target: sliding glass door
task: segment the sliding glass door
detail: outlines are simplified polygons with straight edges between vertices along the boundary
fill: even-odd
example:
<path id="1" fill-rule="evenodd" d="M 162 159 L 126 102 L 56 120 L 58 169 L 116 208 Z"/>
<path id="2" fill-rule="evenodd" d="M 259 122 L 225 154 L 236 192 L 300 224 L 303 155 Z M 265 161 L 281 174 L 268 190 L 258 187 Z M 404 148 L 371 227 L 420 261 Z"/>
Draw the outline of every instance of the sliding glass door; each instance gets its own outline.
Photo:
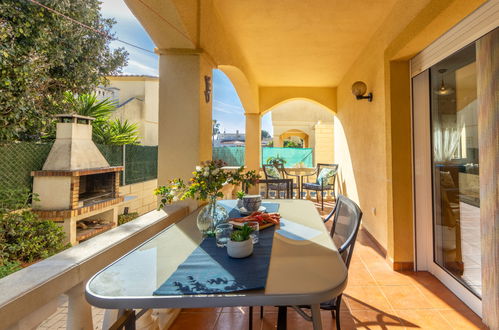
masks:
<path id="1" fill-rule="evenodd" d="M 429 68 L 430 87 L 431 163 L 433 215 L 432 229 L 433 233 L 433 261 L 444 270 L 479 298 L 481 294 L 480 204 L 480 191 L 479 178 L 480 174 L 478 134 L 476 51 L 475 44 L 471 44 Z"/>

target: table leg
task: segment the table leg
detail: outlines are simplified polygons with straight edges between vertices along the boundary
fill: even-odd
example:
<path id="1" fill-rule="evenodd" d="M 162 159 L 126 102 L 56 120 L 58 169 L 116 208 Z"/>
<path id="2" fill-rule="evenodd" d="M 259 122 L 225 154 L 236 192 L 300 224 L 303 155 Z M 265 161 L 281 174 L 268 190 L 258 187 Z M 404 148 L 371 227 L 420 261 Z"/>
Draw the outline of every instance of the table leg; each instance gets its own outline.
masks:
<path id="1" fill-rule="evenodd" d="M 249 330 L 252 330 L 253 326 L 253 306 L 250 306 L 249 309 Z"/>
<path id="2" fill-rule="evenodd" d="M 322 330 L 322 326 L 320 308 L 320 304 L 315 304 L 311 306 L 312 308 L 312 315 L 313 329 L 316 330 Z"/>
<path id="3" fill-rule="evenodd" d="M 279 306 L 278 309 L 278 315 L 277 326 L 277 330 L 286 330 L 287 326 L 287 307 L 285 306 Z"/>

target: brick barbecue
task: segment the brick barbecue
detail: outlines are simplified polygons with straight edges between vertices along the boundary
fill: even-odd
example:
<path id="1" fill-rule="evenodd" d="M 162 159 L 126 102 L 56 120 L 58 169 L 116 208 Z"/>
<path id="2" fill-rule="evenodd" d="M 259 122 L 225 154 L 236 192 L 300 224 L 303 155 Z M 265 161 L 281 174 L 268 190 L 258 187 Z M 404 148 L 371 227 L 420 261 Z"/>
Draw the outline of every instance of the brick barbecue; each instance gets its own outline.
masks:
<path id="1" fill-rule="evenodd" d="M 77 222 L 95 219 L 100 219 L 104 222 L 103 226 L 96 226 L 94 233 L 101 232 L 104 227 L 108 229 L 117 224 L 117 206 L 123 202 L 123 197 L 119 195 L 119 174 L 123 170 L 123 166 L 110 166 L 92 140 L 92 122 L 95 118 L 71 114 L 56 115 L 58 119 L 55 142 L 41 171 L 32 171 L 33 180 L 33 192 L 38 195 L 39 201 L 33 202 L 33 210 L 42 218 L 52 220 L 62 225 L 67 235 L 68 241 L 72 244 L 92 236 L 92 230 L 87 230 L 81 234 L 77 229 Z"/>

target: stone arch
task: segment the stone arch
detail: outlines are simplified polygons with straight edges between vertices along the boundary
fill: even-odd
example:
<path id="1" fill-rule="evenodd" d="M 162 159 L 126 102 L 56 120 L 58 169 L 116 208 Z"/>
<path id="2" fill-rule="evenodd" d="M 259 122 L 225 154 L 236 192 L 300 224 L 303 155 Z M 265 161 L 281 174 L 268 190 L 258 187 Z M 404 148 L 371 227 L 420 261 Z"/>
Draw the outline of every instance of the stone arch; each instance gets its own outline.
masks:
<path id="1" fill-rule="evenodd" d="M 285 140 L 291 137 L 297 137 L 301 139 L 302 139 L 304 148 L 308 148 L 309 146 L 309 134 L 299 129 L 289 129 L 279 135 L 280 145 L 283 145 Z"/>
<path id="2" fill-rule="evenodd" d="M 249 81 L 243 71 L 236 67 L 231 65 L 218 65 L 218 69 L 222 71 L 231 81 L 239 97 L 245 111 L 245 113 L 258 113 L 258 106 L 257 97 L 255 93 L 252 89 Z"/>
<path id="3" fill-rule="evenodd" d="M 317 104 L 331 112 L 336 113 L 336 88 L 328 87 L 261 87 L 259 90 L 259 100 L 260 112 L 262 115 L 272 110 L 278 106 L 284 103 L 295 100 L 305 100 Z"/>

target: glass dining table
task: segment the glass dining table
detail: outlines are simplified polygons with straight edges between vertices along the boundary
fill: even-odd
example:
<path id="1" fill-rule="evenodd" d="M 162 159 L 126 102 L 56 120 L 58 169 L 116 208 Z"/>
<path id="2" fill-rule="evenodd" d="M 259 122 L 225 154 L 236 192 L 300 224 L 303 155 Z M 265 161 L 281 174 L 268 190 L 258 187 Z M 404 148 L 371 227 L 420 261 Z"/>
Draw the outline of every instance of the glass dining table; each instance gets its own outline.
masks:
<path id="1" fill-rule="evenodd" d="M 90 304 L 99 308 L 121 310 L 120 315 L 130 316 L 125 323 L 132 330 L 135 319 L 146 310 L 168 308 L 199 308 L 245 306 L 278 306 L 311 305 L 313 329 L 322 329 L 320 314 L 320 303 L 331 299 L 342 293 L 347 283 L 347 270 L 318 212 L 312 202 L 304 200 L 264 200 L 264 202 L 278 203 L 281 220 L 274 233 L 270 261 L 265 289 L 243 291 L 228 293 L 182 295 L 153 295 L 153 292 L 165 282 L 200 244 L 203 239 L 196 225 L 196 211 L 180 221 L 171 225 L 147 241 L 97 273 L 88 282 L 86 288 L 86 298 Z M 285 328 L 285 308 L 281 308 L 278 320 L 278 328 Z M 223 200 L 227 205 L 236 207 L 236 201 Z M 137 309 L 143 310 L 135 315 Z"/>

